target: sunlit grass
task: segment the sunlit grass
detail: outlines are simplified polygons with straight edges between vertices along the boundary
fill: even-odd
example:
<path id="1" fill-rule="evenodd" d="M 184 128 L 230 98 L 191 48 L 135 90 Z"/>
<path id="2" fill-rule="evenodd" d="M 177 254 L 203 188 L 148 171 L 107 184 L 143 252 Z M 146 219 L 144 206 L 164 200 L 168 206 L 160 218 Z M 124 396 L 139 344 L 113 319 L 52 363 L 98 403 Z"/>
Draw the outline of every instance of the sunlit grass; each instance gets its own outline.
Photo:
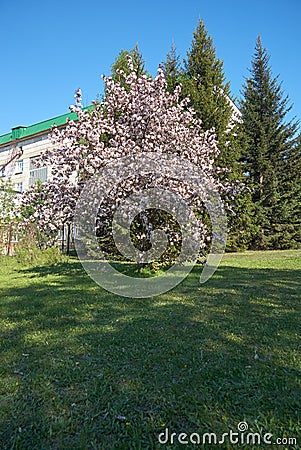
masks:
<path id="1" fill-rule="evenodd" d="M 1 373 L 0 435 L 1 449 L 137 449 L 184 448 L 180 444 L 160 446 L 156 437 L 165 426 L 175 432 L 215 432 L 221 434 L 231 428 L 236 431 L 239 421 L 247 421 L 252 432 L 261 429 L 278 437 L 285 435 L 299 438 L 299 445 L 286 448 L 300 448 L 300 343 L 301 251 L 253 252 L 226 255 L 214 277 L 201 287 L 198 283 L 201 267 L 197 267 L 183 283 L 171 292 L 149 299 L 131 299 L 118 297 L 103 290 L 89 278 L 76 260 L 53 267 L 20 268 L 13 258 L 2 258 L 0 271 L 1 345 Z M 254 359 L 255 349 L 260 359 Z"/>

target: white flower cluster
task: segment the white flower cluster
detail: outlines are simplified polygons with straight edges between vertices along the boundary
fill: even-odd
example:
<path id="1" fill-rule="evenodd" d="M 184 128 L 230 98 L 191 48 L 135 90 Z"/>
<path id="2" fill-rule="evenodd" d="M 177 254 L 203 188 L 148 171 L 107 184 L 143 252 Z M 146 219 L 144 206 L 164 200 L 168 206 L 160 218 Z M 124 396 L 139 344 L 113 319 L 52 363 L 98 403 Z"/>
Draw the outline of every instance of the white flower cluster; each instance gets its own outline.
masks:
<path id="1" fill-rule="evenodd" d="M 76 202 L 85 184 L 95 173 L 100 173 L 109 161 L 141 153 L 171 154 L 194 164 L 201 169 L 210 185 L 210 189 L 220 193 L 226 189 L 214 176 L 213 162 L 218 154 L 217 142 L 213 131 L 203 132 L 201 123 L 192 109 L 188 107 L 188 100 L 180 100 L 181 87 L 179 85 L 172 94 L 167 91 L 163 72 L 160 67 L 154 80 L 144 75 L 137 75 L 133 68 L 132 60 L 129 56 L 128 62 L 130 71 L 129 75 L 120 71 L 126 84 L 127 89 L 111 77 L 103 77 L 105 84 L 105 100 L 101 103 L 95 102 L 92 110 L 77 109 L 78 121 L 69 120 L 64 129 L 53 128 L 50 136 L 55 148 L 47 151 L 41 156 L 43 164 L 52 167 L 52 178 L 41 187 L 33 187 L 23 195 L 23 206 L 30 206 L 35 210 L 29 220 L 34 221 L 44 232 L 47 226 L 51 232 L 57 229 L 65 222 L 72 221 Z M 100 208 L 100 229 L 117 205 L 130 193 L 137 192 L 143 187 L 167 188 L 175 192 L 195 207 L 202 210 L 202 199 L 191 188 L 188 174 L 186 180 L 169 179 L 168 174 L 146 174 L 142 178 L 135 175 L 116 185 L 113 178 L 110 182 L 111 190 L 108 194 L 108 201 Z M 206 227 L 203 226 L 203 241 L 205 241 Z M 204 186 L 204 198 L 208 190 L 208 186 Z"/>

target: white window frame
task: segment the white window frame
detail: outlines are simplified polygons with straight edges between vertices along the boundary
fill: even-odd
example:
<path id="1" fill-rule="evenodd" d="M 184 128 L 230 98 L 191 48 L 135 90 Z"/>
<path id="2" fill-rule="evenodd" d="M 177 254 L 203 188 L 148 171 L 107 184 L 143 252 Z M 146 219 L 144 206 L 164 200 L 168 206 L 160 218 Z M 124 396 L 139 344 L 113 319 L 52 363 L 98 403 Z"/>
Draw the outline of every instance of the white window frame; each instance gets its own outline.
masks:
<path id="1" fill-rule="evenodd" d="M 38 156 L 31 157 L 29 161 L 30 166 L 29 179 L 29 186 L 33 185 L 38 180 L 42 181 L 43 182 L 47 181 L 48 177 L 48 167 L 46 166 L 39 167 L 35 168 L 34 160 L 38 161 L 40 159 L 40 155 L 36 155 Z M 45 178 L 46 179 L 42 179 L 38 176 L 39 174 L 44 176 L 41 178 Z"/>
<path id="2" fill-rule="evenodd" d="M 19 160 L 18 160 L 16 164 L 15 174 L 18 174 L 23 173 L 24 167 L 24 163 L 23 159 Z"/>

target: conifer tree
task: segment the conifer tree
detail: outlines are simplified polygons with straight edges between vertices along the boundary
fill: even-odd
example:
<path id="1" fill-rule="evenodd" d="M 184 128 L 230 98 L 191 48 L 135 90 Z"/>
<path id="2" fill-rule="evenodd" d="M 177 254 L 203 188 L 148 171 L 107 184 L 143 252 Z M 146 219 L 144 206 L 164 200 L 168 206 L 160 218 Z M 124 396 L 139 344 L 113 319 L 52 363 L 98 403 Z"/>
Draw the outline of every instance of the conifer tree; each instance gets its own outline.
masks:
<path id="1" fill-rule="evenodd" d="M 125 75 L 129 75 L 128 56 L 130 56 L 136 75 L 139 76 L 143 74 L 149 75 L 145 67 L 145 62 L 141 53 L 139 49 L 138 43 L 137 42 L 135 48 L 128 50 L 121 50 L 111 67 L 112 76 L 114 80 L 120 82 L 122 86 L 128 90 L 128 86 L 125 86 L 125 77 L 119 74 L 117 70 L 122 70 Z"/>
<path id="2" fill-rule="evenodd" d="M 212 39 L 205 28 L 204 24 L 201 19 L 194 33 L 191 48 L 188 52 L 185 62 L 185 75 L 184 80 L 183 93 L 190 96 L 191 102 L 198 115 L 201 118 L 205 131 L 214 127 L 218 138 L 220 139 L 223 133 L 227 130 L 232 114 L 231 106 L 228 99 L 230 98 L 230 85 L 226 82 L 223 67 L 223 63 L 216 55 L 216 51 Z"/>
<path id="3" fill-rule="evenodd" d="M 238 126 L 240 118 L 239 112 L 231 99 L 230 85 L 226 80 L 223 67 L 223 63 L 216 55 L 216 51 L 212 39 L 208 33 L 201 19 L 193 35 L 193 40 L 184 63 L 184 70 L 180 77 L 183 87 L 183 96 L 189 96 L 191 104 L 202 122 L 204 130 L 214 129 L 217 137 L 220 154 L 216 161 L 216 167 L 227 167 L 230 171 L 224 174 L 224 180 L 237 183 L 240 188 L 240 194 L 236 195 L 236 200 L 228 217 L 230 233 L 229 232 L 228 248 L 233 250 L 247 247 L 250 239 L 251 227 L 250 217 L 252 213 L 251 208 L 250 194 L 241 187 L 245 180 L 244 170 L 241 158 L 241 143 Z M 170 58 L 166 62 L 175 60 Z"/>
<path id="4" fill-rule="evenodd" d="M 171 49 L 168 53 L 166 57 L 166 61 L 162 62 L 162 67 L 164 72 L 165 78 L 167 84 L 167 88 L 169 92 L 173 92 L 175 88 L 179 83 L 183 74 L 183 70 L 181 69 L 180 58 L 176 51 L 174 41 L 172 41 Z"/>
<path id="5" fill-rule="evenodd" d="M 286 228 L 292 193 L 288 176 L 288 167 L 292 163 L 295 141 L 295 135 L 298 123 L 294 120 L 287 121 L 287 114 L 291 109 L 288 98 L 284 95 L 277 77 L 273 77 L 269 62 L 270 58 L 259 37 L 256 42 L 255 51 L 250 72 L 251 74 L 243 88 L 243 98 L 241 102 L 242 121 L 242 129 L 245 152 L 245 165 L 248 176 L 248 183 L 253 189 L 253 200 L 255 207 L 255 223 L 260 228 L 252 243 L 253 248 L 283 248 L 288 247 L 290 238 L 286 237 L 286 243 L 283 242 L 283 233 Z M 286 186 L 286 193 L 283 187 Z"/>
<path id="6" fill-rule="evenodd" d="M 282 171 L 279 200 L 277 208 L 277 216 L 280 222 L 276 224 L 278 232 L 274 238 L 274 246 L 277 248 L 297 248 L 301 246 L 301 135 L 299 135 L 295 143 L 286 154 L 283 163 L 283 169 Z"/>

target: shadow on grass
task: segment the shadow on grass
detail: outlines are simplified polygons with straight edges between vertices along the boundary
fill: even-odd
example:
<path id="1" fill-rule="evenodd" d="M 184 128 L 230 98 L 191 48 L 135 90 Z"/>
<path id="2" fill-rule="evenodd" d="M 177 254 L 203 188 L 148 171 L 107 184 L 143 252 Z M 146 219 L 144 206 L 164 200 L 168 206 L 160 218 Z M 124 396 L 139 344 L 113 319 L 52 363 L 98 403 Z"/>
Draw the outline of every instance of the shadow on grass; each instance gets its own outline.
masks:
<path id="1" fill-rule="evenodd" d="M 1 306 L 3 321 L 1 332 L 1 376 L 3 381 L 1 391 L 1 440 L 3 448 L 38 449 L 137 449 L 158 448 L 157 435 L 166 427 L 175 432 L 217 432 L 220 436 L 231 428 L 236 432 L 238 423 L 246 420 L 251 431 L 262 429 L 280 438 L 283 433 L 295 438 L 300 428 L 300 366 L 298 341 L 300 333 L 300 270 L 247 269 L 221 266 L 215 276 L 202 287 L 198 283 L 197 269 L 174 291 L 149 299 L 130 299 L 118 297 L 103 290 L 91 281 L 77 261 L 52 268 L 43 267 L 24 270 L 15 286 L 1 291 Z M 179 444 L 169 448 L 183 448 Z M 259 359 L 254 359 L 255 349 Z"/>

